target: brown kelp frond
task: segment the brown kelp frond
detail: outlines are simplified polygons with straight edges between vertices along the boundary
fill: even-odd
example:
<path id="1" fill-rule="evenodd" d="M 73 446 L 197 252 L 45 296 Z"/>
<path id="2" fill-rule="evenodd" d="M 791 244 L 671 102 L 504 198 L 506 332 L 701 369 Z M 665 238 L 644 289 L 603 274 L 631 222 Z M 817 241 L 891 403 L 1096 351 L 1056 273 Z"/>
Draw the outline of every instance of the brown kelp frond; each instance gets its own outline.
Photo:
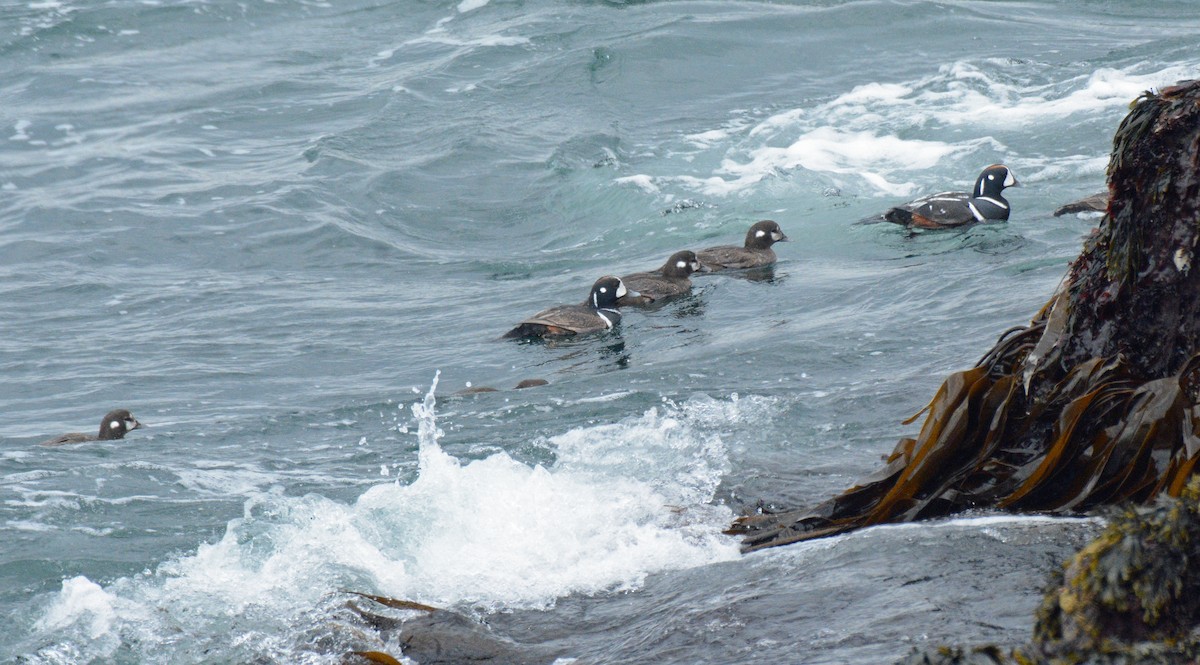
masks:
<path id="1" fill-rule="evenodd" d="M 384 652 L 376 651 L 357 651 L 350 654 L 357 657 L 363 661 L 371 663 L 376 663 L 380 665 L 402 665 L 401 661 Z"/>
<path id="2" fill-rule="evenodd" d="M 347 590 L 344 592 L 365 598 L 390 608 L 397 609 L 431 612 L 439 611 L 439 608 L 418 603 L 411 601 Z"/>
<path id="3" fill-rule="evenodd" d="M 728 532 L 746 536 L 742 547 L 747 551 L 836 534 L 869 525 L 933 517 L 973 507 L 1059 512 L 1068 512 L 1121 501 L 1145 501 L 1159 494 L 1178 492 L 1200 458 L 1200 447 L 1191 389 L 1200 379 L 1200 356 L 1189 361 L 1180 375 L 1141 383 L 1130 378 L 1122 358 L 1092 359 L 1077 366 L 1056 384 L 1045 401 L 1027 410 L 1017 374 L 990 377 L 993 366 L 982 365 L 950 375 L 937 392 L 917 438 L 900 440 L 884 468 L 845 492 L 809 510 L 743 517 Z M 1046 447 L 1026 448 L 1012 443 L 1026 439 L 1030 427 L 1043 427 L 1043 414 L 1051 414 Z M 1012 344 L 1027 332 L 1034 336 L 1032 327 L 1017 335 L 1002 337 L 999 344 Z"/>

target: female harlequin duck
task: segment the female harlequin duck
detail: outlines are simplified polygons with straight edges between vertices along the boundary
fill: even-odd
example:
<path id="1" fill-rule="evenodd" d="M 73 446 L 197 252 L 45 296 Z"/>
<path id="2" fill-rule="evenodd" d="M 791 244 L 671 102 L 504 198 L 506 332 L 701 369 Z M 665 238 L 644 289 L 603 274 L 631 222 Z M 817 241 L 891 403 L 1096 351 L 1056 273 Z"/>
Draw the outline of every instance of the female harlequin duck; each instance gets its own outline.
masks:
<path id="1" fill-rule="evenodd" d="M 603 331 L 613 328 L 622 318 L 617 308 L 619 299 L 628 295 L 637 296 L 636 292 L 629 291 L 619 277 L 605 276 L 596 281 L 591 290 L 588 300 L 579 305 L 561 305 L 542 311 L 523 321 L 503 336 L 508 339 L 528 337 L 554 337 L 576 335 Z"/>
<path id="2" fill-rule="evenodd" d="M 44 441 L 38 444 L 44 446 L 57 446 L 67 444 L 96 441 L 102 441 L 122 439 L 128 431 L 144 427 L 127 409 L 117 409 L 106 414 L 101 422 L 98 435 L 93 435 L 79 432 L 69 433 Z"/>
<path id="3" fill-rule="evenodd" d="M 761 268 L 773 265 L 776 261 L 776 255 L 771 246 L 775 243 L 789 240 L 776 222 L 771 220 L 763 220 L 752 225 L 746 234 L 744 246 L 719 246 L 707 248 L 696 253 L 698 260 L 711 271 L 748 269 L 753 268 Z"/>
<path id="4" fill-rule="evenodd" d="M 667 300 L 671 298 L 688 294 L 692 286 L 689 276 L 695 272 L 709 272 L 708 268 L 699 262 L 695 253 L 691 251 L 686 250 L 674 253 L 664 265 L 654 271 L 635 273 L 621 278 L 629 289 L 633 289 L 641 295 L 635 296 L 627 295 L 618 301 L 618 306 L 643 306 Z"/>
<path id="5" fill-rule="evenodd" d="M 1020 185 L 1007 166 L 996 164 L 984 169 L 979 176 L 972 192 L 944 192 L 930 195 L 893 208 L 884 213 L 881 220 L 896 223 L 910 228 L 937 229 L 958 227 L 979 222 L 998 222 L 1007 220 L 1010 212 L 1009 202 L 1002 195 L 1003 188 Z"/>
<path id="6" fill-rule="evenodd" d="M 1083 199 L 1066 204 L 1060 207 L 1052 213 L 1055 217 L 1073 213 L 1096 212 L 1106 212 L 1109 199 L 1109 195 L 1108 191 L 1102 191 L 1094 194 Z"/>

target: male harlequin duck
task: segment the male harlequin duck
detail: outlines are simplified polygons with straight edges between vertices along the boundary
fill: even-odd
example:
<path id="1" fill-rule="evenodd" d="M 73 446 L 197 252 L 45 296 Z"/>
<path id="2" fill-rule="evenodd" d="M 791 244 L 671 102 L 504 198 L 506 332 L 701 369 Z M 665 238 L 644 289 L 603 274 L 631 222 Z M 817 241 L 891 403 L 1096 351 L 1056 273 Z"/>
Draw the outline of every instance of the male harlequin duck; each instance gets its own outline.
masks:
<path id="1" fill-rule="evenodd" d="M 776 222 L 771 220 L 763 220 L 752 225 L 746 234 L 744 246 L 719 246 L 707 248 L 696 253 L 700 262 L 711 271 L 748 269 L 772 266 L 776 261 L 776 255 L 771 246 L 777 242 L 789 241 Z"/>
<path id="2" fill-rule="evenodd" d="M 38 444 L 44 446 L 57 446 L 67 444 L 96 441 L 102 441 L 122 439 L 128 431 L 144 427 L 127 409 L 117 409 L 106 414 L 101 422 L 98 435 L 93 435 L 79 432 L 69 433 L 44 441 Z"/>
<path id="3" fill-rule="evenodd" d="M 502 337 L 509 339 L 528 337 L 553 337 L 577 335 L 604 331 L 612 328 L 621 320 L 621 313 L 616 309 L 619 298 L 637 293 L 628 290 L 619 277 L 605 276 L 595 282 L 587 301 L 577 305 L 561 305 L 542 311 L 523 321 Z"/>
<path id="4" fill-rule="evenodd" d="M 1002 195 L 1003 188 L 1020 185 L 1007 166 L 996 164 L 984 169 L 979 176 L 972 192 L 944 192 L 930 195 L 890 209 L 882 215 L 883 220 L 866 220 L 871 221 L 888 221 L 911 228 L 932 229 L 952 228 L 985 221 L 999 222 L 1008 220 L 1010 209 L 1009 203 Z"/>
<path id="5" fill-rule="evenodd" d="M 694 252 L 685 250 L 673 254 L 664 265 L 654 271 L 635 273 L 622 277 L 622 281 L 626 284 L 627 288 L 632 289 L 641 295 L 635 296 L 627 295 L 618 301 L 618 306 L 643 306 L 664 301 L 671 298 L 688 294 L 692 286 L 689 276 L 695 272 L 709 272 L 708 268 L 699 262 Z"/>

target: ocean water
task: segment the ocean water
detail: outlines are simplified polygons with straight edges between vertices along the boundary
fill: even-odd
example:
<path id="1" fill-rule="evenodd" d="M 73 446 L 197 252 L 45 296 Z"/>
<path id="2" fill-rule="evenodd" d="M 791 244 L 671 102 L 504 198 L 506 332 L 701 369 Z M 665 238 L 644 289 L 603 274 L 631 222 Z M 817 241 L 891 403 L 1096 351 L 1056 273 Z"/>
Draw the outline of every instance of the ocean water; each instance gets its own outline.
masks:
<path id="1" fill-rule="evenodd" d="M 33 663 L 337 663 L 349 649 L 400 649 L 346 623 L 350 590 L 455 609 L 499 635 L 583 663 L 888 663 L 919 645 L 1025 640 L 1046 573 L 1098 529 L 1095 520 L 989 514 L 886 528 L 747 555 L 721 529 L 756 504 L 796 507 L 821 500 L 874 470 L 948 372 L 970 366 L 1006 328 L 1026 322 L 1049 297 L 1097 216 L 1052 217 L 1056 206 L 1102 189 L 1113 131 L 1141 91 L 1198 76 L 1200 21 L 1192 1 L 1148 0 L 1087 2 L 436 0 L 50 0 L 0 3 L 0 598 L 0 660 Z M 771 280 L 699 276 L 692 297 L 651 312 L 629 312 L 614 333 L 552 344 L 497 340 L 518 320 L 552 304 L 582 301 L 596 277 L 656 268 L 675 250 L 739 242 L 749 223 L 774 218 L 789 236 Z M 920 194 L 969 187 L 983 165 L 1006 162 L 1019 178 L 1009 223 L 924 235 L 855 221 Z M 122 441 L 46 449 L 35 444 L 65 431 L 94 430 L 106 410 L 124 406 L 148 425 Z M 511 390 L 523 378 L 545 378 L 549 386 Z M 473 385 L 499 392 L 454 395 Z"/>

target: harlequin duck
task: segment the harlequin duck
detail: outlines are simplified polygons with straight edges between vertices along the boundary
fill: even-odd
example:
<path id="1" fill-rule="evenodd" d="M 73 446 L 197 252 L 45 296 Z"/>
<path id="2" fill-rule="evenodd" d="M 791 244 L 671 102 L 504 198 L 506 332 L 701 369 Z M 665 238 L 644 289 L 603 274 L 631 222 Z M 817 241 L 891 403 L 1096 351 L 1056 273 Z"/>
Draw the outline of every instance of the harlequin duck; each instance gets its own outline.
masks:
<path id="1" fill-rule="evenodd" d="M 98 435 L 93 435 L 79 432 L 69 433 L 44 441 L 38 444 L 44 446 L 55 446 L 101 440 L 102 441 L 122 439 L 128 431 L 144 427 L 127 409 L 117 409 L 106 414 L 101 422 Z"/>
<path id="2" fill-rule="evenodd" d="M 871 221 L 887 221 L 911 228 L 932 229 L 952 228 L 985 221 L 998 222 L 1007 220 L 1010 212 L 1009 202 L 1002 195 L 1003 188 L 1020 185 L 1007 166 L 996 164 L 984 169 L 978 177 L 972 192 L 944 192 L 930 195 L 890 209 L 882 215 L 882 220 L 866 220 Z"/>
<path id="3" fill-rule="evenodd" d="M 724 270 L 736 270 L 767 267 L 776 263 L 776 255 L 771 246 L 777 242 L 789 241 L 776 222 L 771 220 L 762 220 L 752 225 L 746 234 L 744 246 L 719 246 L 707 248 L 696 253 L 699 262 L 713 272 Z"/>
<path id="4" fill-rule="evenodd" d="M 663 266 L 653 271 L 636 273 L 624 276 L 622 280 L 628 288 L 639 292 L 638 296 L 627 295 L 618 301 L 618 306 L 643 306 L 664 301 L 671 298 L 688 294 L 692 286 L 689 276 L 695 272 L 709 272 L 708 268 L 699 262 L 694 252 L 685 250 L 673 254 Z"/>
<path id="5" fill-rule="evenodd" d="M 1094 212 L 1106 212 L 1109 199 L 1109 194 L 1106 190 L 1089 196 L 1083 199 L 1066 204 L 1060 207 L 1052 213 L 1055 217 L 1073 213 Z"/>
<path id="6" fill-rule="evenodd" d="M 628 290 L 619 277 L 605 276 L 595 282 L 588 299 L 584 303 L 576 305 L 561 305 L 544 310 L 523 321 L 501 337 L 509 339 L 528 337 L 559 337 L 604 331 L 612 328 L 621 320 L 621 313 L 616 309 L 619 298 L 637 293 Z"/>

